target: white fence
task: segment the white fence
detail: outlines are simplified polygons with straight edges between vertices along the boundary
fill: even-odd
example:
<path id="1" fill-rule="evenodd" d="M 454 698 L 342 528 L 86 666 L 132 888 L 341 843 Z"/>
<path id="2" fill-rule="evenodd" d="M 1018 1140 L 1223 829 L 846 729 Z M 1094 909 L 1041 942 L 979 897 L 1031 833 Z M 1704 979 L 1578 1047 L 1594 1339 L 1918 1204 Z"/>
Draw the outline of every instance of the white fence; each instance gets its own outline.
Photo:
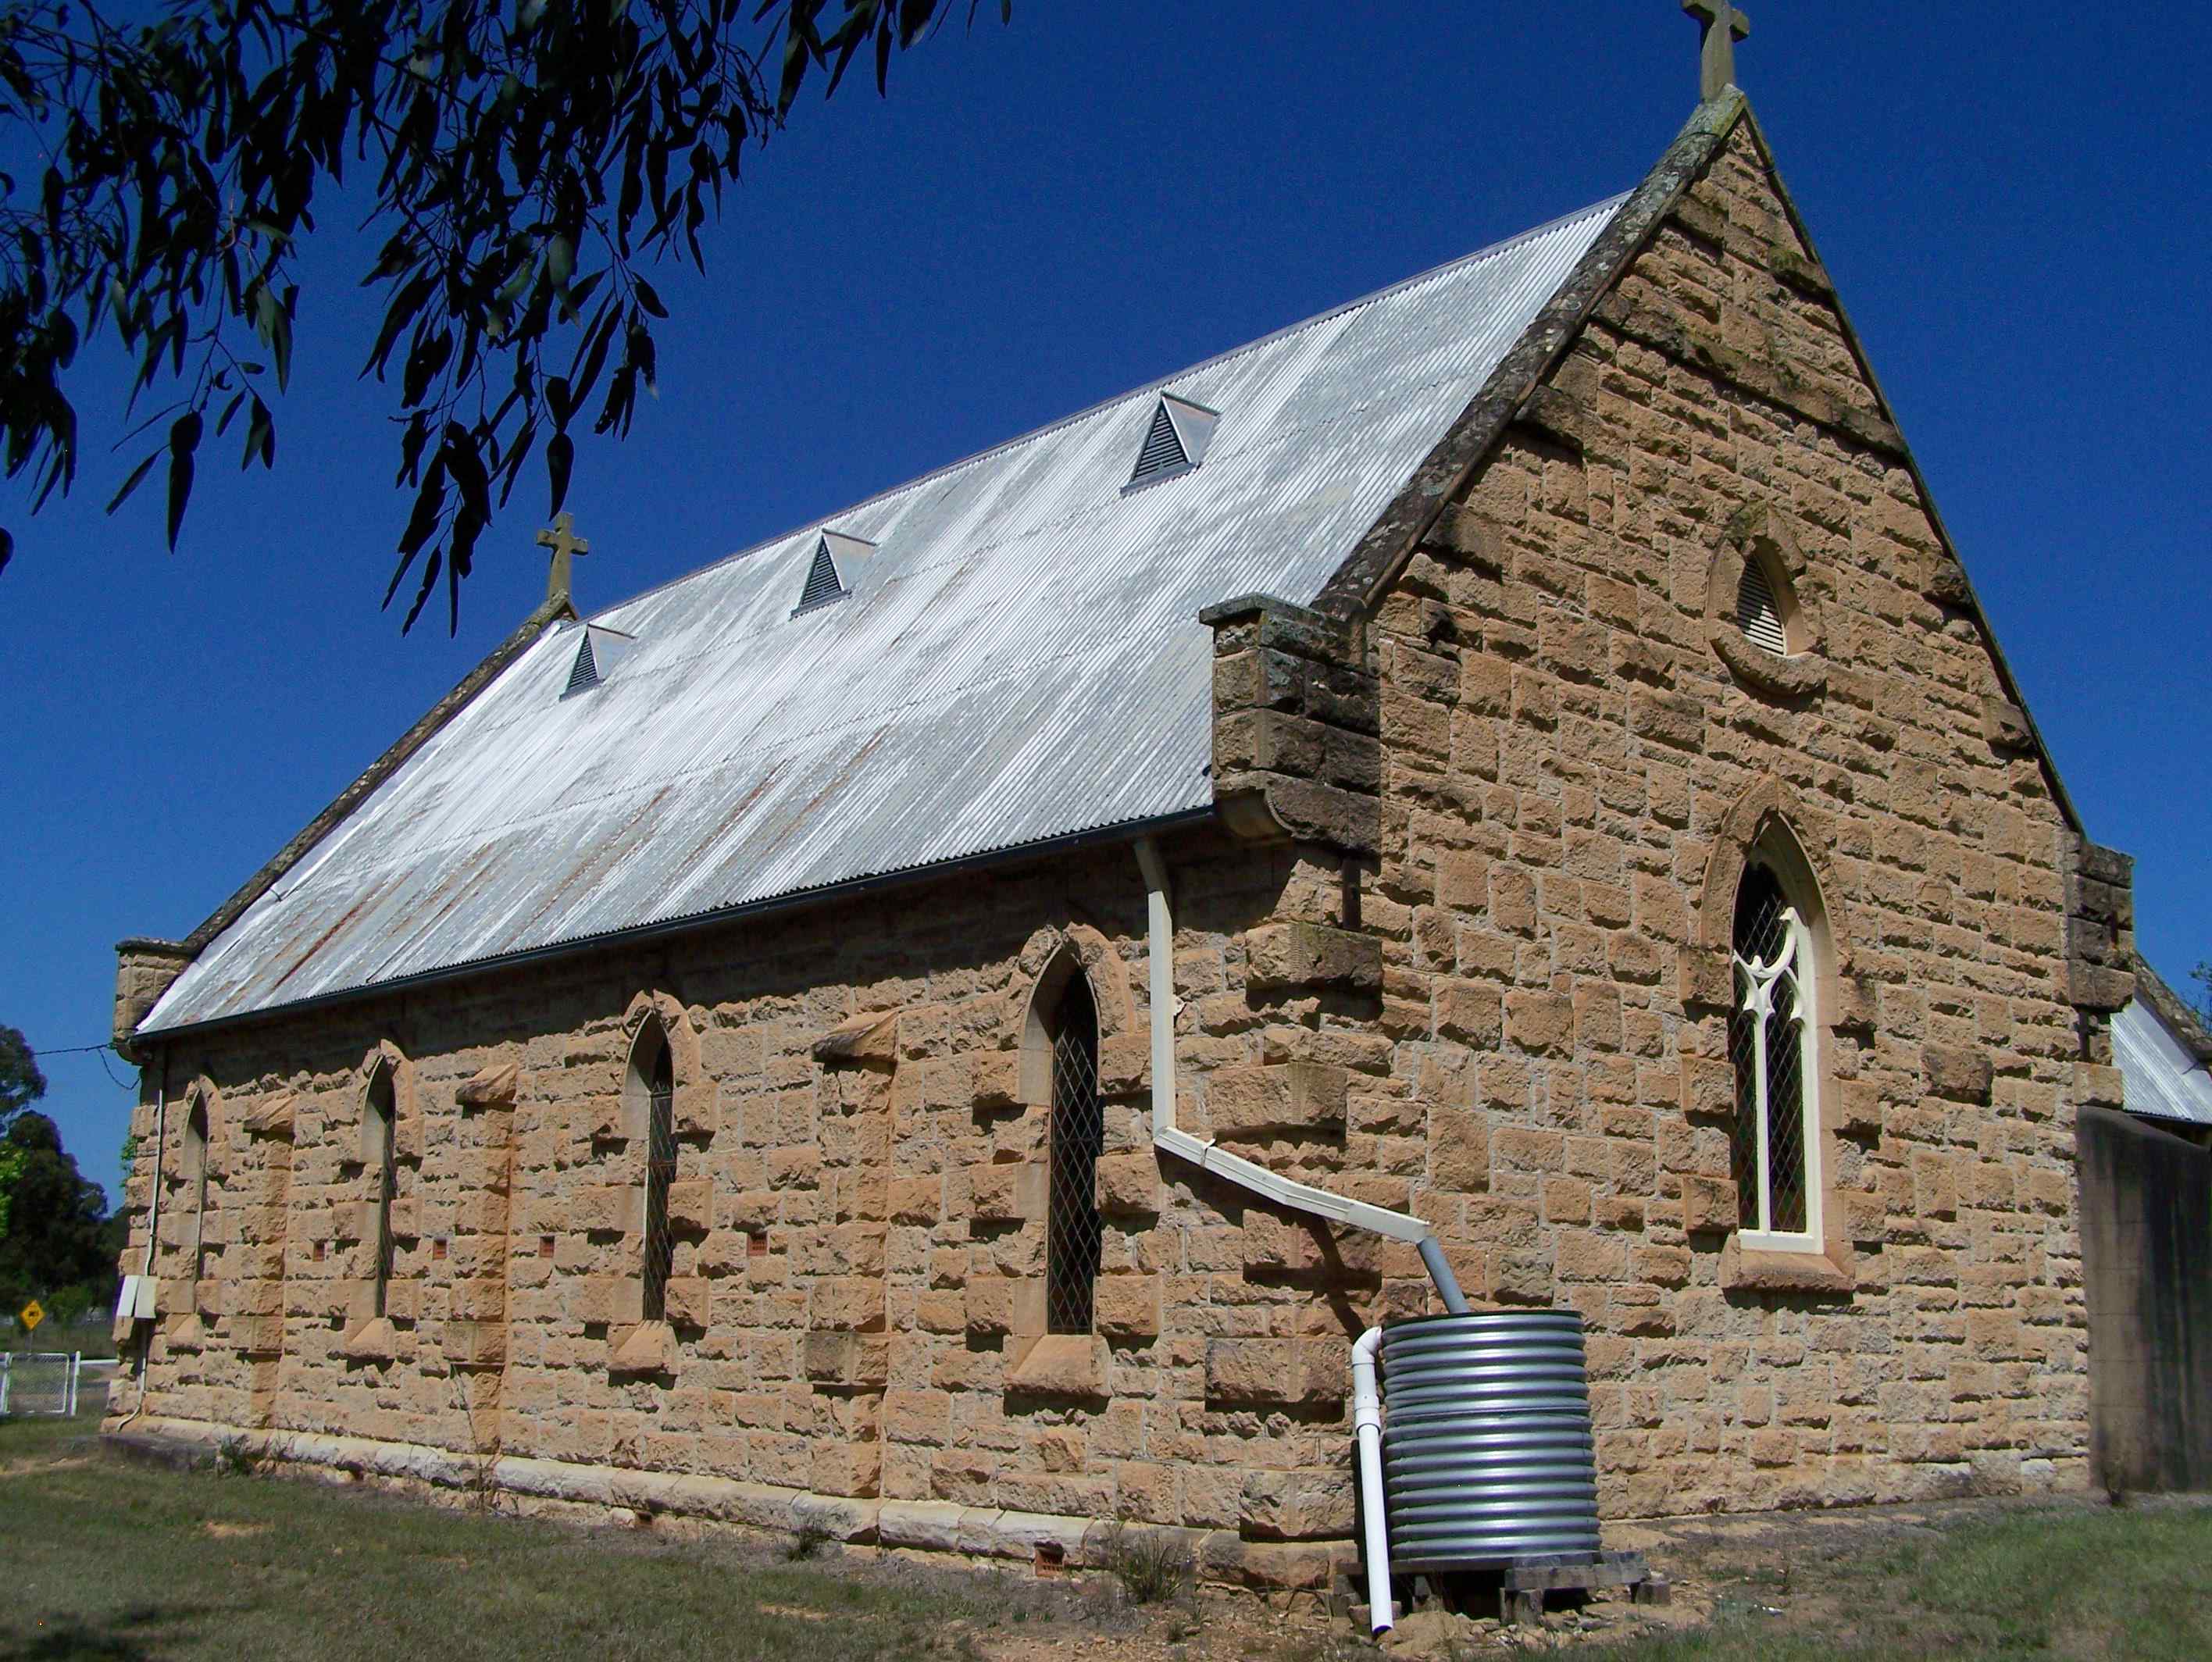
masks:
<path id="1" fill-rule="evenodd" d="M 47 1415 L 67 1417 L 76 1415 L 83 1372 L 87 1368 L 103 1368 L 112 1364 L 112 1358 L 87 1358 L 76 1352 L 0 1352 L 0 1415 Z"/>

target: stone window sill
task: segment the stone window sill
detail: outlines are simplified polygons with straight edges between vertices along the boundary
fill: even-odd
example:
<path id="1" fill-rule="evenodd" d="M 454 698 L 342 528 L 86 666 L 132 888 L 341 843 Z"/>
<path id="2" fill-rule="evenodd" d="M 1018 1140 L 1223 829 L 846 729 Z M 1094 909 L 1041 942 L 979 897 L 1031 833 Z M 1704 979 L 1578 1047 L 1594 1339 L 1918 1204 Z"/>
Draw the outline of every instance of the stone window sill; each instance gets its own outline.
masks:
<path id="1" fill-rule="evenodd" d="M 1711 634 L 1713 648 L 1739 678 L 1769 694 L 1789 698 L 1807 697 L 1825 688 L 1828 667 L 1823 658 L 1809 652 L 1779 657 L 1744 640 L 1730 622 L 1716 622 Z"/>
<path id="2" fill-rule="evenodd" d="M 1719 1268 L 1719 1283 L 1723 1290 L 1808 1294 L 1848 1298 L 1856 1291 L 1856 1275 L 1847 1253 L 1832 1246 L 1827 1251 L 1778 1251 L 1746 1248 L 1738 1236 L 1731 1235 L 1724 1246 Z"/>
<path id="3" fill-rule="evenodd" d="M 1104 1398 L 1107 1394 L 1107 1361 L 1103 1342 L 1093 1335 L 1046 1334 L 1034 1340 L 1006 1377 L 1006 1389 L 1012 1393 L 1065 1398 Z"/>
<path id="4" fill-rule="evenodd" d="M 619 1374 L 668 1374 L 675 1372 L 677 1362 L 677 1339 L 672 1325 L 665 1322 L 641 1322 L 610 1345 L 610 1372 Z"/>
<path id="5" fill-rule="evenodd" d="M 398 1332 L 390 1319 L 384 1317 L 374 1317 L 354 1328 L 341 1340 L 340 1351 L 348 1360 L 358 1362 L 391 1362 L 396 1360 L 398 1353 Z"/>

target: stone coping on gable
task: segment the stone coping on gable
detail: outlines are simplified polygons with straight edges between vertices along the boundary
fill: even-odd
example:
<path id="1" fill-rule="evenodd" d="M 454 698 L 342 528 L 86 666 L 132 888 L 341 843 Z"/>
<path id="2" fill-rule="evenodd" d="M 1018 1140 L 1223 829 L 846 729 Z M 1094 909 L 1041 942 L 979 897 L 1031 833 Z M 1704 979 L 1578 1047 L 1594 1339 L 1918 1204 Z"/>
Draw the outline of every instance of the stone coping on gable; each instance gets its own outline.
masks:
<path id="1" fill-rule="evenodd" d="M 814 1530 L 848 1546 L 1034 1562 L 1042 1545 L 1058 1545 L 1069 1568 L 1104 1570 L 1120 1523 L 946 1502 L 841 1497 L 701 1474 L 652 1471 L 502 1454 L 489 1465 L 490 1483 L 519 1500 L 627 1513 L 642 1522 L 661 1513 L 780 1535 Z M 103 1432 L 103 1442 L 130 1442 L 134 1451 L 213 1452 L 227 1446 L 260 1465 L 351 1476 L 457 1497 L 482 1486 L 483 1459 L 463 1451 L 339 1435 L 249 1428 L 207 1421 L 149 1418 L 124 1433 L 118 1423 Z M 1127 1527 L 1182 1544 L 1206 1583 L 1266 1592 L 1327 1594 L 1337 1575 L 1358 1571 L 1358 1547 L 1348 1539 L 1287 1542 L 1248 1540 L 1230 1530 L 1201 1530 L 1132 1521 Z"/>

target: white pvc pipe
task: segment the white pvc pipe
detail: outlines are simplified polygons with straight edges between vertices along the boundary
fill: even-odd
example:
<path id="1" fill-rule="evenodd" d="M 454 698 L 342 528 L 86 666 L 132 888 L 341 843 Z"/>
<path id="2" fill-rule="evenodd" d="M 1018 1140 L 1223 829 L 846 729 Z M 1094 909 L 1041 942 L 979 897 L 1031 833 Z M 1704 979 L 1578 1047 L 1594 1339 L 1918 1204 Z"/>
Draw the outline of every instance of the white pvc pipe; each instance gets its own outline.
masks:
<path id="1" fill-rule="evenodd" d="M 1173 907 L 1166 869 L 1156 843 L 1149 837 L 1137 839 L 1134 851 L 1146 886 L 1154 1145 L 1279 1205 L 1393 1239 L 1415 1243 L 1449 1312 L 1466 1314 L 1468 1307 L 1428 1225 L 1418 1217 L 1362 1203 L 1286 1178 L 1177 1128 L 1175 1023 L 1179 1007 L 1175 991 Z M 1364 1521 L 1364 1544 L 1372 1630 L 1381 1634 L 1395 1625 L 1381 1458 L 1382 1401 L 1376 1360 L 1382 1336 L 1379 1326 L 1363 1334 L 1352 1350 L 1354 1422 Z"/>
<path id="2" fill-rule="evenodd" d="M 1383 1334 L 1380 1326 L 1369 1329 L 1354 1343 L 1351 1354 L 1353 1415 L 1361 1495 L 1371 1631 L 1379 1635 L 1395 1624 L 1381 1453 L 1382 1404 L 1376 1361 Z"/>
<path id="3" fill-rule="evenodd" d="M 1397 1240 L 1418 1244 L 1431 1236 L 1430 1226 L 1417 1217 L 1357 1201 L 1284 1177 L 1177 1127 L 1174 1028 L 1179 1004 L 1174 992 L 1174 925 L 1167 872 L 1156 844 L 1149 837 L 1137 839 L 1134 850 L 1147 888 L 1154 1141 L 1156 1146 L 1280 1205 Z"/>

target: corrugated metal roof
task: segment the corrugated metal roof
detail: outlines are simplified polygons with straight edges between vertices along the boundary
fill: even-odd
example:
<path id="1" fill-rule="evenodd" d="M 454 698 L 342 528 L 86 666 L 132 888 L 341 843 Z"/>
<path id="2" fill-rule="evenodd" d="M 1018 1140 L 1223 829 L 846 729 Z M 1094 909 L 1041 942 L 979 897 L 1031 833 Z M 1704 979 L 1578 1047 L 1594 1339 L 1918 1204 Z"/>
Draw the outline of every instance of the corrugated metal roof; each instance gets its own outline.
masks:
<path id="1" fill-rule="evenodd" d="M 2140 997 L 2114 1016 L 2112 1026 L 2114 1059 L 2123 1072 L 2124 1107 L 2130 1112 L 2155 1118 L 2212 1126 L 2212 1077 L 2204 1061 L 2169 1028 Z"/>
<path id="2" fill-rule="evenodd" d="M 635 638 L 620 670 L 585 697 L 561 699 L 579 640 L 573 625 L 538 640 L 210 944 L 152 1010 L 142 1031 L 173 1029 L 494 958 L 1205 806 L 1210 803 L 1210 632 L 1195 616 L 1203 605 L 1256 591 L 1309 602 L 1562 284 L 1620 203 L 1616 199 L 1449 264 L 960 463 L 611 609 L 591 621 Z M 1200 469 L 1124 494 L 1163 391 L 1221 413 Z M 842 604 L 792 616 L 823 531 L 877 543 Z"/>

